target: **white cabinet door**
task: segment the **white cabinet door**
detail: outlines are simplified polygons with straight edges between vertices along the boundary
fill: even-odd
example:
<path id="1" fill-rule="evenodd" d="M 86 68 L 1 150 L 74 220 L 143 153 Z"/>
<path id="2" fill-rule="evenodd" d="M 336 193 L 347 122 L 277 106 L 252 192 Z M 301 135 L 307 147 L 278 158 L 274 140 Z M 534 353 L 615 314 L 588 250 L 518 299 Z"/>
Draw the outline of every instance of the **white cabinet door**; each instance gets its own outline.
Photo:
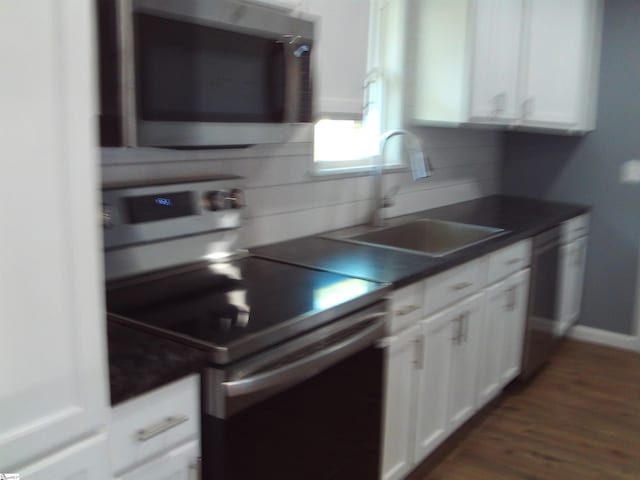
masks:
<path id="1" fill-rule="evenodd" d="M 581 307 L 583 285 L 586 261 L 587 237 L 581 237 L 568 244 L 562 246 L 560 250 L 559 289 L 559 319 L 556 333 L 559 335 L 565 335 L 568 329 L 575 323 L 579 316 Z"/>
<path id="2" fill-rule="evenodd" d="M 416 342 L 421 338 L 419 326 L 415 326 L 394 337 L 390 337 L 386 353 L 386 365 L 385 408 L 382 473 L 382 480 L 395 480 L 403 477 L 412 467 L 414 425 L 415 393 L 417 350 L 419 346 Z"/>
<path id="3" fill-rule="evenodd" d="M 367 72 L 369 36 L 370 0 L 304 0 L 303 11 L 316 19 L 315 27 L 313 53 L 315 77 L 314 81 L 315 111 L 317 115 L 341 115 L 353 118 L 362 116 L 363 102 L 363 89 Z"/>
<path id="4" fill-rule="evenodd" d="M 502 382 L 501 386 L 505 385 L 519 375 L 521 368 L 523 345 L 528 303 L 530 269 L 526 269 L 510 277 L 505 281 L 506 295 L 506 300 L 504 307 L 506 313 L 504 319 L 504 335 L 502 353 L 502 367 L 501 372 Z"/>
<path id="5" fill-rule="evenodd" d="M 526 6 L 523 62 L 521 66 L 521 84 L 523 117 L 522 121 L 523 125 L 555 128 L 584 129 L 585 105 L 596 101 L 590 97 L 596 95 L 592 90 L 592 62 L 597 62 L 598 52 L 594 45 L 600 44 L 595 39 L 598 22 L 594 20 L 598 14 L 599 6 L 597 0 L 529 0 Z"/>
<path id="6" fill-rule="evenodd" d="M 507 280 L 503 280 L 487 289 L 485 297 L 485 313 L 481 338 L 478 378 L 478 406 L 482 407 L 496 396 L 502 389 L 502 361 L 505 337 L 504 329 L 507 304 Z"/>
<path id="7" fill-rule="evenodd" d="M 587 255 L 587 237 L 582 237 L 573 242 L 574 246 L 573 252 L 571 260 L 573 275 L 574 276 L 572 293 L 569 310 L 570 314 L 570 324 L 573 325 L 577 320 L 580 314 L 584 279 Z"/>
<path id="8" fill-rule="evenodd" d="M 119 480 L 199 480 L 199 468 L 198 457 L 200 457 L 200 451 L 199 442 L 194 441 L 173 450 L 144 464 L 141 466 L 119 477 Z"/>
<path id="9" fill-rule="evenodd" d="M 421 323 L 422 332 L 423 356 L 422 367 L 419 372 L 417 403 L 415 424 L 416 430 L 415 461 L 419 462 L 438 446 L 445 439 L 449 432 L 448 411 L 449 387 L 451 380 L 451 360 L 453 348 L 454 326 L 454 320 L 459 314 L 457 310 L 449 309 L 428 318 Z"/>
<path id="10" fill-rule="evenodd" d="M 571 324 L 572 320 L 572 300 L 575 295 L 575 279 L 573 261 L 575 257 L 575 241 L 561 246 L 559 254 L 560 258 L 560 262 L 558 276 L 559 287 L 558 298 L 558 321 L 556 325 L 556 334 L 560 336 L 565 335 Z"/>
<path id="11" fill-rule="evenodd" d="M 517 94 L 522 18 L 524 0 L 475 0 L 475 27 L 472 58 L 472 68 L 470 108 L 470 118 L 472 122 L 507 123 L 516 119 L 519 113 Z"/>
<path id="12" fill-rule="evenodd" d="M 1 232 L 0 269 L 0 336 L 3 340 L 0 369 L 0 472 L 10 471 L 17 466 L 34 462 L 46 452 L 61 448 L 106 424 L 108 400 L 100 236 L 98 220 L 99 192 L 96 128 L 96 110 L 93 2 L 62 0 L 55 2 L 10 2 L 3 4 L 0 19 L 0 55 L 4 64 L 0 92 L 0 128 L 3 148 L 2 173 L 0 177 Z"/>
<path id="13" fill-rule="evenodd" d="M 456 429 L 472 416 L 476 409 L 476 391 L 479 351 L 479 345 L 484 311 L 483 310 L 482 294 L 478 294 L 462 302 L 455 307 L 455 316 L 452 320 L 454 325 L 453 346 L 451 358 L 451 367 L 448 404 L 448 418 L 450 432 Z"/>
<path id="14" fill-rule="evenodd" d="M 106 446 L 106 435 L 99 435 L 78 443 L 71 447 L 41 460 L 13 473 L 19 473 L 22 480 L 105 480 L 109 479 L 107 458 L 105 454 Z"/>

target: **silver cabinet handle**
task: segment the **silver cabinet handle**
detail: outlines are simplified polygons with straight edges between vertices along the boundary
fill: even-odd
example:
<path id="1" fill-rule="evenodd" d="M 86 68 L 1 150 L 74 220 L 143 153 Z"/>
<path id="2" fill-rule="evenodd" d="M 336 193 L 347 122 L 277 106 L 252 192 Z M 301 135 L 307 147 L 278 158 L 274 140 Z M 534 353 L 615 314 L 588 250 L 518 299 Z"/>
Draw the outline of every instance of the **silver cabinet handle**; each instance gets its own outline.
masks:
<path id="1" fill-rule="evenodd" d="M 452 340 L 455 345 L 459 345 L 461 343 L 462 339 L 462 329 L 463 315 L 460 315 L 453 319 L 453 322 L 457 324 L 455 335 L 453 336 Z"/>
<path id="2" fill-rule="evenodd" d="M 400 308 L 394 312 L 396 315 L 400 316 L 404 316 L 409 314 L 415 311 L 420 309 L 421 307 L 417 305 L 407 305 Z"/>
<path id="3" fill-rule="evenodd" d="M 468 282 L 461 282 L 451 286 L 451 289 L 458 291 L 469 287 L 473 285 L 472 283 Z"/>
<path id="4" fill-rule="evenodd" d="M 143 442 L 148 440 L 189 420 L 188 416 L 184 415 L 176 415 L 167 417 L 157 424 L 141 429 L 136 432 L 136 437 L 138 441 Z"/>
<path id="5" fill-rule="evenodd" d="M 506 93 L 503 92 L 495 96 L 494 99 L 495 109 L 494 116 L 497 117 L 502 113 L 503 113 L 505 109 L 506 99 Z"/>
<path id="6" fill-rule="evenodd" d="M 418 370 L 422 370 L 424 367 L 424 341 L 422 336 L 415 339 L 415 353 L 414 364 Z"/>
<path id="7" fill-rule="evenodd" d="M 201 470 L 202 463 L 202 459 L 203 458 L 199 457 L 189 464 L 189 480 L 201 480 L 202 476 L 202 468 Z"/>
<path id="8" fill-rule="evenodd" d="M 464 312 L 461 316 L 461 323 L 462 327 L 461 329 L 462 341 L 466 343 L 468 338 L 468 329 L 469 317 L 470 313 L 467 311 L 468 312 Z"/>
<path id="9" fill-rule="evenodd" d="M 507 294 L 508 298 L 508 300 L 505 306 L 505 310 L 511 311 L 515 310 L 516 306 L 516 296 L 517 288 L 518 287 L 514 286 L 508 289 L 505 293 Z"/>

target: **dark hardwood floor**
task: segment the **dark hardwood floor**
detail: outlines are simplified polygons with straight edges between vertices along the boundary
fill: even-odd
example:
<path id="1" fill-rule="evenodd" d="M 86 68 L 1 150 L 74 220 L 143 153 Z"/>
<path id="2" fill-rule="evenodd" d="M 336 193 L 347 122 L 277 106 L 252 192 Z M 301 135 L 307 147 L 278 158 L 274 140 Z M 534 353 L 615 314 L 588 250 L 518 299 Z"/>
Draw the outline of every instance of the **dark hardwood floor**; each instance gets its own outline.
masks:
<path id="1" fill-rule="evenodd" d="M 418 476 L 421 480 L 557 480 L 619 479 L 640 480 L 640 354 L 574 341 L 565 341 L 559 348 L 549 365 L 526 386 L 511 388 L 499 402 L 456 446 L 429 474 Z"/>

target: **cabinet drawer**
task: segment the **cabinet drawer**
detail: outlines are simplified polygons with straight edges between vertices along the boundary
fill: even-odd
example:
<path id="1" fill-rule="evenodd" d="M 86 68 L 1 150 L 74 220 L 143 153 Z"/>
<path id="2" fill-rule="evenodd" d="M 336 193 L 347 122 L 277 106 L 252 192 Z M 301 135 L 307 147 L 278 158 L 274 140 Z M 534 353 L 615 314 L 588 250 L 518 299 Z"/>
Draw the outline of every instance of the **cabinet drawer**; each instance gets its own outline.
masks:
<path id="1" fill-rule="evenodd" d="M 573 241 L 580 237 L 588 235 L 589 231 L 589 214 L 586 214 L 579 216 L 565 222 L 561 225 L 561 243 L 565 244 Z"/>
<path id="2" fill-rule="evenodd" d="M 489 256 L 488 279 L 489 284 L 494 283 L 526 267 L 530 264 L 531 252 L 531 240 L 527 239 L 493 253 Z"/>
<path id="3" fill-rule="evenodd" d="M 389 330 L 392 335 L 402 330 L 415 324 L 422 319 L 424 288 L 424 282 L 417 282 L 408 286 L 393 292 L 391 300 L 391 312 Z"/>
<path id="4" fill-rule="evenodd" d="M 483 286 L 482 274 L 483 270 L 481 260 L 476 260 L 451 269 L 429 278 L 426 281 L 423 311 L 425 315 L 432 313 L 478 291 Z"/>
<path id="5" fill-rule="evenodd" d="M 200 418 L 199 399 L 199 375 L 192 375 L 116 406 L 112 412 L 112 420 L 109 427 L 109 452 L 113 474 L 117 474 L 156 455 L 192 439 L 199 439 Z"/>

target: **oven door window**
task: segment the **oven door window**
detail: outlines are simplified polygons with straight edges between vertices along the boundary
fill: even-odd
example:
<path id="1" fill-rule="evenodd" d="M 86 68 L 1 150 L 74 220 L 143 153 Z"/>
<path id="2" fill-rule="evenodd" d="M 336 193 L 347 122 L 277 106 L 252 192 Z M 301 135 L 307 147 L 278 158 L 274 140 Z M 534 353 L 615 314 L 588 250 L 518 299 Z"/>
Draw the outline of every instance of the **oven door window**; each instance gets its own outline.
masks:
<path id="1" fill-rule="evenodd" d="M 271 39 L 136 12 L 135 17 L 137 105 L 139 118 L 146 121 L 279 123 L 283 121 L 285 97 L 285 66 L 283 45 Z"/>

